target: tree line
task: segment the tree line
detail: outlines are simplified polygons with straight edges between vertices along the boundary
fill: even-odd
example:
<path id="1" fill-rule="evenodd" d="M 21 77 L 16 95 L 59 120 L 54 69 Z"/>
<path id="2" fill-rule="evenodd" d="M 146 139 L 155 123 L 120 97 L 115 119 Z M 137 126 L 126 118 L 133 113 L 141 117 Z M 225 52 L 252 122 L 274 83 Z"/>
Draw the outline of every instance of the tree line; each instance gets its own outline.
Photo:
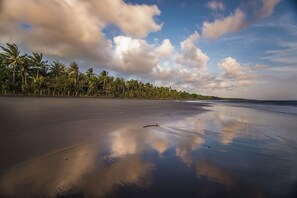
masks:
<path id="1" fill-rule="evenodd" d="M 178 91 L 170 87 L 156 86 L 150 83 L 145 83 L 135 80 L 124 80 L 123 78 L 111 76 L 105 69 L 99 74 L 95 74 L 92 68 L 88 69 L 85 73 L 80 72 L 78 64 L 74 61 L 67 66 L 57 60 L 50 63 L 44 59 L 42 53 L 33 53 L 29 55 L 21 53 L 16 44 L 6 44 L 6 46 L 0 46 L 2 50 L 0 54 L 0 94 L 4 95 L 13 94 L 47 96 L 94 96 L 114 98 L 132 98 L 155 99 L 216 99 L 216 97 L 210 96 L 205 96 L 197 94 L 193 94 L 183 91 Z"/>

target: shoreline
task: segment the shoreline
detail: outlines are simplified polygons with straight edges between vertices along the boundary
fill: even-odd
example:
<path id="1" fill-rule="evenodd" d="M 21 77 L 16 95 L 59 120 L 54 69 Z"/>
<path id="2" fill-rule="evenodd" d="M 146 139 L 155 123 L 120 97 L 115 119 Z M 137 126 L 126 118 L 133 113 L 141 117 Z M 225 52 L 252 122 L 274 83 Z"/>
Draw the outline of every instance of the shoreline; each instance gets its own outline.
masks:
<path id="1" fill-rule="evenodd" d="M 289 99 L 291 100 L 283 99 L 268 100 L 266 99 L 258 99 L 238 98 L 223 98 L 217 97 L 213 99 L 180 99 L 160 98 L 140 98 L 118 97 L 98 96 L 69 96 L 63 95 L 65 96 L 40 95 L 36 95 L 16 94 L 0 94 L 0 98 L 3 97 L 22 97 L 27 98 L 25 97 L 32 98 L 87 98 L 108 99 L 113 99 L 134 100 L 161 100 L 176 101 L 174 100 L 183 101 L 217 101 L 224 102 L 229 103 L 227 102 L 242 103 L 248 103 L 252 104 L 265 103 L 269 104 L 270 102 L 274 103 L 275 102 L 290 102 L 297 103 L 297 99 Z"/>
<path id="2" fill-rule="evenodd" d="M 85 98 L 104 99 L 110 99 L 129 100 L 156 100 L 167 101 L 165 100 L 172 101 L 211 101 L 219 101 L 222 99 L 178 99 L 160 98 L 140 98 L 118 97 L 114 97 L 96 96 L 51 96 L 43 95 L 39 96 L 37 95 L 24 95 L 18 94 L 6 95 L 0 94 L 0 97 L 7 98 L 11 97 L 12 99 L 13 97 L 20 98 L 53 98 Z"/>

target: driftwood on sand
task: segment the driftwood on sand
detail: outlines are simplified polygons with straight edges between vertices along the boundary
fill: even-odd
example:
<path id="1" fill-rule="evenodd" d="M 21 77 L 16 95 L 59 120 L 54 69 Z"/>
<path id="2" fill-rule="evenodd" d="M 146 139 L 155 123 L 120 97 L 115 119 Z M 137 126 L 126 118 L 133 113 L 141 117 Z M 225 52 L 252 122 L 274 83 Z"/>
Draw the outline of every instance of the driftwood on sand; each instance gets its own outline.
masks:
<path id="1" fill-rule="evenodd" d="M 151 124 L 143 126 L 143 128 L 152 127 L 159 127 L 159 124 L 157 123 L 155 124 Z"/>

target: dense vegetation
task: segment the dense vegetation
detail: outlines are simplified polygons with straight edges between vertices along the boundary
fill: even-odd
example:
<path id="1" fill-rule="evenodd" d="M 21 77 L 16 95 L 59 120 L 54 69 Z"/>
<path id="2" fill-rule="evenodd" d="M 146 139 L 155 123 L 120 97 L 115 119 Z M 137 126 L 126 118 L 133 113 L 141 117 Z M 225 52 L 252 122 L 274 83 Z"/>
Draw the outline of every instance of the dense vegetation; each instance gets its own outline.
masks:
<path id="1" fill-rule="evenodd" d="M 192 94 L 182 91 L 178 91 L 169 87 L 156 87 L 149 83 L 143 83 L 136 80 L 128 80 L 126 81 L 122 78 L 110 76 L 107 71 L 104 70 L 98 75 L 94 73 L 92 68 L 88 69 L 85 73 L 80 73 L 78 63 L 73 62 L 67 67 L 59 61 L 54 61 L 50 64 L 43 59 L 43 54 L 39 53 L 34 53 L 31 55 L 21 54 L 16 44 L 7 44 L 7 46 L 1 46 L 2 50 L 0 54 L 0 94 L 44 95 L 49 96 L 99 96 L 104 97 L 127 98 L 165 99 L 213 99 L 216 97 L 208 96 L 204 96 L 196 94 Z"/>

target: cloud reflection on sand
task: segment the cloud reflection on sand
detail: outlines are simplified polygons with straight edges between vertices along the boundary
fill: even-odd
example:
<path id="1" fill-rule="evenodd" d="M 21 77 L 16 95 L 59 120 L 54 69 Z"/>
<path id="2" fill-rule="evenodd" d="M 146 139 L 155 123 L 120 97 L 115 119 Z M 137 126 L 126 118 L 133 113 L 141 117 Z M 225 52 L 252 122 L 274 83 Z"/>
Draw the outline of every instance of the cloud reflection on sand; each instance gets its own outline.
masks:
<path id="1" fill-rule="evenodd" d="M 202 161 L 197 161 L 195 165 L 196 171 L 197 176 L 205 176 L 210 180 L 223 184 L 229 187 L 232 187 L 236 181 L 234 180 L 236 180 L 232 173 L 217 166 L 212 162 L 211 161 L 201 160 Z"/>
<path id="2" fill-rule="evenodd" d="M 36 159 L 16 166 L 8 170 L 1 179 L 0 187 L 1 191 L 5 196 L 24 197 L 34 195 L 41 196 L 55 197 L 60 194 L 74 193 L 82 193 L 87 196 L 103 196 L 111 192 L 114 186 L 119 185 L 124 185 L 134 184 L 143 187 L 149 185 L 149 171 L 153 168 L 153 164 L 149 162 L 144 162 L 137 151 L 138 143 L 129 136 L 122 136 L 118 130 L 117 135 L 114 134 L 110 136 L 112 144 L 110 149 L 112 155 L 100 155 L 101 148 L 97 146 L 98 142 L 93 142 L 81 145 L 75 148 L 61 152 Z M 126 138 L 118 138 L 120 136 Z M 105 139 L 106 143 L 109 141 Z M 126 150 L 122 148 L 127 148 Z"/>
<path id="3" fill-rule="evenodd" d="M 240 118 L 236 120 L 222 122 L 222 130 L 220 138 L 220 142 L 223 144 L 228 144 L 232 143 L 235 138 L 240 135 L 246 134 L 248 131 L 249 125 L 247 121 L 243 118 Z"/>
<path id="4" fill-rule="evenodd" d="M 136 153 L 139 152 L 139 143 L 135 138 L 135 137 L 131 135 L 132 132 L 128 130 L 121 130 L 114 132 L 110 137 L 111 146 L 110 147 L 111 151 L 110 151 L 112 155 L 119 156 L 131 155 Z"/>
<path id="5" fill-rule="evenodd" d="M 73 149 L 68 153 L 66 150 L 65 152 L 43 157 L 27 162 L 18 165 L 10 169 L 6 173 L 2 178 L 1 185 L 1 192 L 5 192 L 5 194 L 12 195 L 18 197 L 25 196 L 29 196 L 33 193 L 39 195 L 46 194 L 51 197 L 55 195 L 60 189 L 66 190 L 71 187 L 72 184 L 80 180 L 82 175 L 89 170 L 95 165 L 92 150 L 89 145 L 82 145 L 77 149 Z"/>
<path id="6" fill-rule="evenodd" d="M 218 165 L 211 161 L 207 160 L 200 160 L 195 162 L 195 169 L 197 177 L 206 177 L 209 181 L 221 184 L 225 186 L 229 190 L 238 188 L 241 191 L 234 193 L 238 195 L 235 197 L 251 197 L 264 198 L 265 196 L 262 190 L 253 185 L 250 184 L 235 174 L 234 174 L 232 170 L 229 170 Z"/>
<path id="7" fill-rule="evenodd" d="M 141 188 L 147 189 L 152 185 L 154 174 L 154 170 L 158 169 L 156 161 L 161 160 L 165 160 L 164 155 L 168 152 L 173 151 L 172 157 L 179 158 L 181 162 L 190 170 L 193 168 L 197 178 L 206 177 L 210 181 L 222 184 L 229 188 L 236 186 L 237 178 L 231 171 L 223 168 L 210 160 L 201 159 L 193 153 L 203 149 L 211 149 L 206 151 L 219 152 L 209 146 L 209 142 L 215 141 L 223 146 L 230 144 L 238 137 L 249 136 L 249 118 L 245 118 L 245 115 L 238 116 L 221 107 L 217 107 L 216 113 L 209 112 L 166 123 L 160 123 L 160 127 L 133 129 L 128 128 L 117 130 L 103 137 L 91 141 L 73 148 L 38 158 L 18 165 L 7 170 L 1 179 L 0 188 L 0 195 L 17 197 L 21 197 L 35 195 L 45 195 L 49 197 L 55 197 L 60 194 L 66 194 L 74 195 L 80 193 L 87 197 L 102 196 L 107 196 L 113 193 L 115 189 L 120 186 L 131 187 L 137 186 Z M 149 151 L 158 155 L 154 158 L 144 158 L 144 153 Z"/>
<path id="8" fill-rule="evenodd" d="M 193 161 L 193 158 L 191 152 L 196 149 L 198 149 L 200 145 L 204 143 L 204 139 L 200 137 L 196 136 L 189 141 L 189 140 L 181 142 L 180 144 L 176 146 L 176 156 L 178 156 L 189 168 Z"/>
<path id="9" fill-rule="evenodd" d="M 170 144 L 166 137 L 165 135 L 165 137 L 161 135 L 161 136 L 155 133 L 148 133 L 149 141 L 150 139 L 150 144 L 151 148 L 152 148 L 157 151 L 160 157 L 162 157 L 162 154 L 169 148 Z"/>

